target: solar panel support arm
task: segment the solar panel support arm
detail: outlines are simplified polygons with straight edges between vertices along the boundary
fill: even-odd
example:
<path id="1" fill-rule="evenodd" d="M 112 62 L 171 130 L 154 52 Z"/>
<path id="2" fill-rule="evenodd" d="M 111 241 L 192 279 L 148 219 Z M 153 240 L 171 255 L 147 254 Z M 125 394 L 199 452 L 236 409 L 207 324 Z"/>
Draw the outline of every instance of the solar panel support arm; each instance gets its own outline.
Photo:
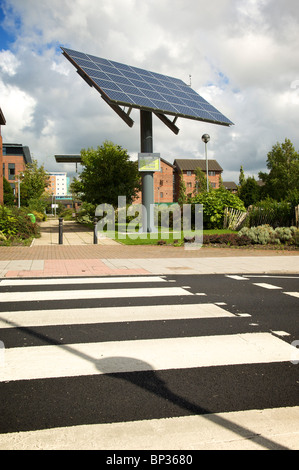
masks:
<path id="1" fill-rule="evenodd" d="M 130 113 L 132 108 L 130 108 L 128 113 L 127 113 L 120 108 L 117 104 L 110 102 L 102 93 L 101 96 L 106 103 L 120 116 L 129 127 L 133 127 L 134 123 L 134 122 L 129 116 Z"/>
<path id="2" fill-rule="evenodd" d="M 178 135 L 180 130 L 175 124 L 177 119 L 177 115 L 173 121 L 172 121 L 169 119 L 163 114 L 155 112 L 154 114 L 170 129 L 174 132 L 174 134 Z"/>

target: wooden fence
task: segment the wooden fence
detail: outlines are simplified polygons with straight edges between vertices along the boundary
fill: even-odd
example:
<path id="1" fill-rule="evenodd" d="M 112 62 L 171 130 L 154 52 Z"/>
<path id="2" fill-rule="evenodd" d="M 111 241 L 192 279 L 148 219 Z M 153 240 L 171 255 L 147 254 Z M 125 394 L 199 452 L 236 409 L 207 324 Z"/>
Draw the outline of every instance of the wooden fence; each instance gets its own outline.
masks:
<path id="1" fill-rule="evenodd" d="M 244 212 L 236 209 L 230 208 L 225 208 L 224 215 L 224 228 L 226 229 L 235 230 L 239 230 L 247 217 L 248 213 L 249 212 Z"/>

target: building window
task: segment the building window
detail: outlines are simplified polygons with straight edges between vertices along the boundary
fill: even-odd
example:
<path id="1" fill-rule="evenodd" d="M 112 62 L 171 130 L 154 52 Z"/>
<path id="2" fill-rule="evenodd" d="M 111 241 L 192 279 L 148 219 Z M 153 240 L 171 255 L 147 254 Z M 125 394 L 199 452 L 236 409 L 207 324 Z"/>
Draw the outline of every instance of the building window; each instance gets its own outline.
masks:
<path id="1" fill-rule="evenodd" d="M 208 172 L 209 176 L 216 176 L 216 172 L 214 171 L 210 171 Z"/>
<path id="2" fill-rule="evenodd" d="M 192 176 L 192 171 L 187 171 L 187 176 Z"/>
<path id="3" fill-rule="evenodd" d="M 187 188 L 192 188 L 192 183 L 190 182 L 187 183 Z"/>
<path id="4" fill-rule="evenodd" d="M 10 180 L 14 180 L 15 178 L 15 164 L 13 163 L 8 163 L 8 179 Z"/>

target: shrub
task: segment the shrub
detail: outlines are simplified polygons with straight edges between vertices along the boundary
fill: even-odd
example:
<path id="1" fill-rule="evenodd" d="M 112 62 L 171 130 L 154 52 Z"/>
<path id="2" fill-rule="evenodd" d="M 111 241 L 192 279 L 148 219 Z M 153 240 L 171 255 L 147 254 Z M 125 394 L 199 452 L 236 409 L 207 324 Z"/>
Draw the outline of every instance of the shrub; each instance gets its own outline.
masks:
<path id="1" fill-rule="evenodd" d="M 249 226 L 252 227 L 262 226 L 266 224 L 270 224 L 273 228 L 280 227 L 286 227 L 290 226 L 294 217 L 294 208 L 289 202 L 285 201 L 278 202 L 274 200 L 268 199 L 255 204 L 250 210 L 249 213 Z"/>
<path id="2" fill-rule="evenodd" d="M 251 227 L 252 228 L 245 227 L 241 229 L 238 235 L 239 237 L 246 236 L 250 239 L 253 244 L 259 244 L 263 245 L 272 244 L 292 244 L 298 247 L 297 242 L 299 238 L 299 230 L 295 227 L 279 227 L 275 229 L 268 225 L 261 225 L 263 226 Z"/>
<path id="3" fill-rule="evenodd" d="M 245 235 L 239 236 L 239 234 L 231 233 L 227 234 L 219 234 L 207 235 L 203 235 L 203 243 L 206 244 L 223 244 L 233 246 L 244 246 L 252 244 L 250 238 Z"/>
<path id="4" fill-rule="evenodd" d="M 224 217 L 224 211 L 226 207 L 243 211 L 246 211 L 245 207 L 242 201 L 235 195 L 226 190 L 221 188 L 219 189 L 214 189 L 208 192 L 201 193 L 190 200 L 192 204 L 203 204 L 203 224 L 205 229 L 213 228 L 217 229 L 221 229 L 223 227 Z"/>
<path id="5" fill-rule="evenodd" d="M 0 206 L 0 231 L 7 237 L 13 236 L 17 234 L 17 229 L 16 225 L 17 221 L 13 214 L 13 210 L 4 206 Z"/>
<path id="6" fill-rule="evenodd" d="M 18 209 L 17 207 L 8 208 L 4 206 L 0 206 L 0 230 L 6 239 L 6 240 L 1 237 L 3 241 L 18 239 L 24 240 L 30 238 L 39 234 L 39 226 L 35 223 L 34 225 L 31 220 L 27 215 L 28 210 L 23 208 Z"/>

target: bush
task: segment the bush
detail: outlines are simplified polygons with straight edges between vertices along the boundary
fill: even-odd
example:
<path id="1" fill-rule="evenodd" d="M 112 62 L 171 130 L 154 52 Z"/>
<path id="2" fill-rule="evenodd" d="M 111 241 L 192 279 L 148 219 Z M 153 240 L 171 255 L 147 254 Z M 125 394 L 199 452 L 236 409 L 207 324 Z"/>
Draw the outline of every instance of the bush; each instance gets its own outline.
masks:
<path id="1" fill-rule="evenodd" d="M 231 246 L 244 246 L 252 244 L 250 238 L 245 235 L 241 235 L 233 233 L 228 233 L 230 234 L 219 234 L 207 235 L 203 235 L 203 244 L 223 244 Z"/>
<path id="2" fill-rule="evenodd" d="M 25 240 L 35 236 L 38 236 L 39 232 L 39 227 L 36 223 L 33 224 L 27 214 L 28 210 L 24 208 L 17 209 L 16 207 L 8 208 L 4 206 L 0 206 L 0 230 L 2 234 L 1 242 L 13 241 L 17 239 Z"/>
<path id="3" fill-rule="evenodd" d="M 254 227 L 261 226 L 267 224 L 271 225 L 273 228 L 280 227 L 289 227 L 292 223 L 294 216 L 294 207 L 290 203 L 286 201 L 278 202 L 274 200 L 268 199 L 255 204 L 250 210 L 249 213 L 249 226 Z"/>
<path id="4" fill-rule="evenodd" d="M 16 235 L 17 231 L 17 219 L 14 217 L 12 209 L 8 208 L 4 206 L 0 206 L 0 231 L 5 235 L 3 236 L 8 237 Z"/>
<path id="5" fill-rule="evenodd" d="M 264 225 L 260 226 L 254 227 L 249 228 L 245 227 L 240 230 L 238 237 L 246 236 L 250 239 L 253 244 L 259 244 L 263 245 L 272 244 L 285 244 L 298 246 L 299 233 L 299 229 L 295 227 L 279 227 L 275 229 L 268 225 Z"/>
<path id="6" fill-rule="evenodd" d="M 201 193 L 190 200 L 192 204 L 203 204 L 203 224 L 205 229 L 220 229 L 223 227 L 224 217 L 224 212 L 226 207 L 239 210 L 246 212 L 245 206 L 241 200 L 235 195 L 226 190 L 221 188 L 219 189 L 214 189 L 208 192 Z"/>

